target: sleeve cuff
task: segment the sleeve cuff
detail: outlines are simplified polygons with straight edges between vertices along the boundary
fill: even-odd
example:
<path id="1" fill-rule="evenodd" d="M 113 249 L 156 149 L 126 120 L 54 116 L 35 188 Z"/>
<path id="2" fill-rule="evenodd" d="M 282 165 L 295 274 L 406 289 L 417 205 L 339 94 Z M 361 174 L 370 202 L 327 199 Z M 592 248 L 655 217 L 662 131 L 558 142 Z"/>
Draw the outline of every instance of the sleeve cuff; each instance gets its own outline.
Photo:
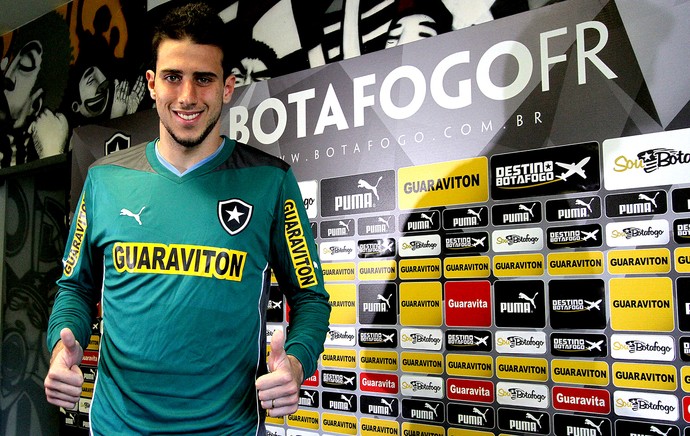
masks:
<path id="1" fill-rule="evenodd" d="M 286 354 L 291 355 L 297 359 L 302 364 L 303 374 L 303 381 L 312 376 L 316 370 L 316 362 L 311 359 L 307 348 L 300 344 L 291 344 L 286 347 Z"/>

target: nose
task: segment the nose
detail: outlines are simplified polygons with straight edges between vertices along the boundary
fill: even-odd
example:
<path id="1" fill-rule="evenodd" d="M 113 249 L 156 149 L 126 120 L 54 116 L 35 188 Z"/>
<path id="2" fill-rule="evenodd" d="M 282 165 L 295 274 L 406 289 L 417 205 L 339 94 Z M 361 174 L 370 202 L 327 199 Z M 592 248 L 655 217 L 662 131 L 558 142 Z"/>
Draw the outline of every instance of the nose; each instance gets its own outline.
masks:
<path id="1" fill-rule="evenodd" d="M 179 103 L 184 106 L 192 106 L 196 104 L 197 100 L 196 88 L 194 82 L 191 80 L 183 80 L 182 85 L 180 88 L 180 93 L 178 97 Z"/>

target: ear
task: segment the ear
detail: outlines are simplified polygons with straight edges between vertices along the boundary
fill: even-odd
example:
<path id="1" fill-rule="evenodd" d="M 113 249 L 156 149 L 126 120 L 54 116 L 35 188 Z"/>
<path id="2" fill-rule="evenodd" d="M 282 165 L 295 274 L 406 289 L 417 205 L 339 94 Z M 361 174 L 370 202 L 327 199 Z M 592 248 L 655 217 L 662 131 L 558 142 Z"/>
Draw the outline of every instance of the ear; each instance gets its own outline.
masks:
<path id="1" fill-rule="evenodd" d="M 149 91 L 151 98 L 155 100 L 156 96 L 154 88 L 155 84 L 155 72 L 152 70 L 147 70 L 146 73 L 146 77 L 147 87 Z"/>
<path id="2" fill-rule="evenodd" d="M 223 102 L 226 103 L 226 104 L 230 102 L 233 92 L 234 92 L 236 79 L 234 75 L 231 74 L 225 79 L 223 97 Z"/>

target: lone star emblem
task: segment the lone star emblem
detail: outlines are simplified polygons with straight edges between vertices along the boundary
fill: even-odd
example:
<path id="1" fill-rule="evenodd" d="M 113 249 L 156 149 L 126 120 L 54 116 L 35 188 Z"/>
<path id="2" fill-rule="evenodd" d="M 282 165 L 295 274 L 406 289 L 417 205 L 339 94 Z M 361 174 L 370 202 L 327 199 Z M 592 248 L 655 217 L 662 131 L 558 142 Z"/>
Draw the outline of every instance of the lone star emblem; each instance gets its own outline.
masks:
<path id="1" fill-rule="evenodd" d="M 226 212 L 228 216 L 227 221 L 232 221 L 241 222 L 240 219 L 244 214 L 243 212 L 238 211 L 238 210 L 237 206 L 231 211 L 224 211 Z"/>
<path id="2" fill-rule="evenodd" d="M 252 215 L 253 206 L 239 199 L 228 199 L 230 200 L 218 201 L 218 217 L 221 225 L 229 234 L 234 236 L 244 230 L 249 223 Z"/>

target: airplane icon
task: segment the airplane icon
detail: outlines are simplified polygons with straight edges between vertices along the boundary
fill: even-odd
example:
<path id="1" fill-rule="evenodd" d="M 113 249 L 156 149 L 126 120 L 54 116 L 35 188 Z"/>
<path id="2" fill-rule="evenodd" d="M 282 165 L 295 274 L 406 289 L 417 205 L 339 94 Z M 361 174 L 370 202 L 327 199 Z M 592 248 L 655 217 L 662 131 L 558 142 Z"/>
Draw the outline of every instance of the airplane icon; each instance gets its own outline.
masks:
<path id="1" fill-rule="evenodd" d="M 554 162 L 559 166 L 567 170 L 566 172 L 562 174 L 557 176 L 560 180 L 566 181 L 568 177 L 576 173 L 586 180 L 586 176 L 583 166 L 592 158 L 589 156 L 582 159 L 579 163 L 575 164 L 576 163 L 569 164 L 558 162 Z"/>
<path id="2" fill-rule="evenodd" d="M 582 230 L 582 234 L 585 236 L 582 239 L 583 242 L 588 240 L 591 239 L 595 239 L 596 241 L 596 235 L 599 231 L 599 229 L 596 229 L 595 231 L 589 232 Z"/>
<path id="3" fill-rule="evenodd" d="M 393 247 L 394 241 L 392 240 L 381 240 L 379 245 L 380 245 L 382 253 L 383 252 L 391 252 L 393 251 Z"/>
<path id="4" fill-rule="evenodd" d="M 591 351 L 596 348 L 599 351 L 601 351 L 601 345 L 604 341 L 603 340 L 596 342 L 585 341 L 587 340 L 584 341 L 587 342 L 588 346 L 586 350 Z"/>
<path id="5" fill-rule="evenodd" d="M 344 385 L 353 385 L 354 381 L 356 376 L 350 377 L 348 377 L 344 376 Z"/>
<path id="6" fill-rule="evenodd" d="M 602 301 L 602 299 L 599 299 L 598 301 L 592 302 L 585 300 L 583 301 L 589 306 L 585 309 L 588 310 L 595 309 L 600 310 L 600 307 L 599 307 Z"/>
<path id="7" fill-rule="evenodd" d="M 487 237 L 483 237 L 479 239 L 471 238 L 472 240 L 472 246 L 475 247 L 479 246 L 480 244 L 483 248 L 484 246 L 484 242 L 486 238 Z"/>
<path id="8" fill-rule="evenodd" d="M 489 336 L 486 336 L 482 338 L 477 336 L 474 336 L 474 337 L 476 341 L 475 346 L 484 345 L 488 345 L 487 342 Z"/>
<path id="9" fill-rule="evenodd" d="M 395 334 L 396 333 L 394 333 L 389 335 L 383 334 L 382 333 L 384 343 L 389 342 L 393 342 L 393 341 Z"/>

